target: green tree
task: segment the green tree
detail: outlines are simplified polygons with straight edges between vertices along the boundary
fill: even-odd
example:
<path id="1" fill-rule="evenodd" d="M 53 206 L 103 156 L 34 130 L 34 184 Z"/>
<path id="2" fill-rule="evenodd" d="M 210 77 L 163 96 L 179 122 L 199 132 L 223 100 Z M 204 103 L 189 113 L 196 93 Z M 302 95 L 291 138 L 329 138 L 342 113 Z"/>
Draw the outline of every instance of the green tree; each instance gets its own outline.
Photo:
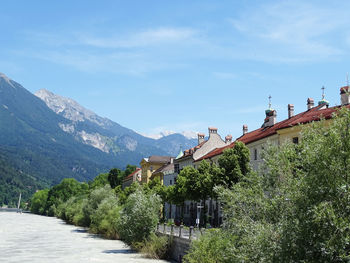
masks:
<path id="1" fill-rule="evenodd" d="M 103 187 L 107 184 L 109 184 L 108 178 L 109 174 L 105 173 L 104 174 L 100 174 L 93 179 L 93 180 L 89 182 L 89 187 L 90 189 L 94 189 L 98 188 Z"/>
<path id="2" fill-rule="evenodd" d="M 48 196 L 49 189 L 45 189 L 43 190 L 38 191 L 32 196 L 30 204 L 30 211 L 33 213 L 37 214 L 42 215 L 45 213 L 45 209 Z"/>
<path id="3" fill-rule="evenodd" d="M 108 181 L 112 189 L 113 189 L 117 186 L 122 185 L 124 177 L 124 174 L 120 169 L 114 168 L 110 170 L 108 174 Z"/>
<path id="4" fill-rule="evenodd" d="M 321 121 L 303 129 L 300 145 L 285 144 L 281 146 L 271 146 L 263 156 L 264 164 L 259 174 L 251 172 L 244 176 L 230 189 L 220 187 L 216 189 L 223 206 L 224 222 L 222 226 L 222 231 L 231 237 L 232 242 L 227 242 L 227 248 L 220 251 L 225 253 L 214 262 L 228 262 L 224 260 L 230 258 L 230 262 L 350 262 L 350 233 L 349 229 L 350 221 L 349 165 L 350 161 L 350 111 L 343 108 L 331 122 Z M 200 239 L 198 245 L 193 247 L 188 255 L 188 259 L 193 258 L 201 252 L 214 255 L 216 244 L 215 237 L 207 236 Z M 213 241 L 213 249 L 205 245 Z M 202 262 L 198 260 L 189 262 Z"/>
<path id="5" fill-rule="evenodd" d="M 128 164 L 125 169 L 124 173 L 124 177 L 128 176 L 129 175 L 135 171 L 136 171 L 137 167 L 136 165 L 132 165 Z"/>
<path id="6" fill-rule="evenodd" d="M 60 204 L 67 201 L 70 197 L 80 194 L 86 193 L 88 190 L 88 185 L 84 183 L 80 183 L 76 180 L 73 178 L 66 178 L 62 180 L 60 184 L 53 186 L 49 191 L 46 205 L 45 210 L 49 216 L 54 216 L 57 208 L 59 204 Z"/>
<path id="7" fill-rule="evenodd" d="M 250 153 L 248 148 L 243 143 L 238 141 L 233 148 L 225 149 L 222 155 L 218 160 L 219 166 L 222 170 L 223 174 L 221 184 L 225 184 L 229 187 L 236 183 L 240 180 L 246 175 L 250 172 Z"/>
<path id="8" fill-rule="evenodd" d="M 129 196 L 123 209 L 121 213 L 121 217 L 120 224 L 118 230 L 122 239 L 123 239 L 129 244 L 137 242 L 141 242 L 146 239 L 148 239 L 151 234 L 155 232 L 156 225 L 159 221 L 159 210 L 161 202 L 159 197 L 153 193 L 145 194 L 140 188 L 137 191 Z"/>

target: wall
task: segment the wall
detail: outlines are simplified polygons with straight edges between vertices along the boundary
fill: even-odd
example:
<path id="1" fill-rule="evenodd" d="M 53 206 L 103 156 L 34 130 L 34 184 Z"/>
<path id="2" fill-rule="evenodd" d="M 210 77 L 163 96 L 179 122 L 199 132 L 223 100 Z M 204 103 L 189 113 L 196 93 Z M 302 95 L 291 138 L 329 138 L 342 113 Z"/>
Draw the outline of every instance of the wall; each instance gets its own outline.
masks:
<path id="1" fill-rule="evenodd" d="M 182 259 L 185 254 L 186 256 L 188 249 L 189 251 L 191 241 L 190 239 L 182 238 L 179 237 L 166 235 L 168 237 L 171 239 L 171 245 L 169 251 L 169 253 L 170 259 L 174 260 L 177 262 L 182 262 Z M 163 235 L 165 234 L 160 233 L 156 233 L 159 235 Z"/>

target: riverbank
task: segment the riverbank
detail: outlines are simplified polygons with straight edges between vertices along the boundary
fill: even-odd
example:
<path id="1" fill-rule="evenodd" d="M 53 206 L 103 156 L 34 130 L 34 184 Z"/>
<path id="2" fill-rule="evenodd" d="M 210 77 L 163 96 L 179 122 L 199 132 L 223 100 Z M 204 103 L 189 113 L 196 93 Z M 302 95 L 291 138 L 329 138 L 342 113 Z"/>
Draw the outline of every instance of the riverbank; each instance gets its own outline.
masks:
<path id="1" fill-rule="evenodd" d="M 86 229 L 67 224 L 62 220 L 55 218 L 42 216 L 31 214 L 20 214 L 9 212 L 2 212 L 0 215 L 0 254 L 3 262 L 65 262 L 96 262 L 141 263 L 145 262 L 152 263 L 166 263 L 168 261 L 143 258 L 142 255 L 134 251 L 122 241 L 102 239 L 97 235 L 88 233 Z"/>

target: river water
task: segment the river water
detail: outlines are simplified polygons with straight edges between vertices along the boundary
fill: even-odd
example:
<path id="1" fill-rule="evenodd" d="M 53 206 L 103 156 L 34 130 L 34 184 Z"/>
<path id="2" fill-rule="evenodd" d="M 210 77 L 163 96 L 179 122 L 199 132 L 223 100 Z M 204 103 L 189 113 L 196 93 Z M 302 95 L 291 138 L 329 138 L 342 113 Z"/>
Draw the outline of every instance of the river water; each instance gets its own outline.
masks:
<path id="1" fill-rule="evenodd" d="M 42 262 L 49 263 L 58 262 L 62 263 L 69 262 L 75 263 L 84 262 L 105 262 L 122 263 L 126 262 L 135 263 L 158 263 L 167 261 L 147 259 L 132 250 L 122 242 L 117 240 L 107 240 L 88 233 L 85 229 L 69 225 L 60 219 L 24 213 L 20 214 L 13 212 L 0 212 L 0 262 Z"/>

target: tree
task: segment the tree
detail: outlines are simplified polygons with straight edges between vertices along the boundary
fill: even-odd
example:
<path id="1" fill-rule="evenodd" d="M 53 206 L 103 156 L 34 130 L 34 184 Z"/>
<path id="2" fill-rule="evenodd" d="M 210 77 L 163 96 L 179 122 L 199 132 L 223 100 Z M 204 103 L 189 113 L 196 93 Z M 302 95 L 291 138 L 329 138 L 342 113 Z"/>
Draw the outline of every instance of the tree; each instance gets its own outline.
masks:
<path id="1" fill-rule="evenodd" d="M 128 164 L 125 169 L 124 174 L 124 178 L 132 173 L 136 171 L 137 167 L 138 166 Z"/>
<path id="2" fill-rule="evenodd" d="M 109 184 L 108 178 L 109 174 L 105 173 L 104 174 L 100 174 L 93 179 L 93 180 L 89 182 L 89 185 L 90 189 L 94 189 L 98 188 L 103 187 L 107 184 Z"/>
<path id="3" fill-rule="evenodd" d="M 237 183 L 232 185 L 231 189 L 220 187 L 216 189 L 223 206 L 224 221 L 221 229 L 233 242 L 227 242 L 225 249 L 220 249 L 220 258 L 216 258 L 215 262 L 223 262 L 227 259 L 231 262 L 350 262 L 350 194 L 349 190 L 350 178 L 349 164 L 350 160 L 350 110 L 343 109 L 330 121 L 322 121 L 311 124 L 302 130 L 302 139 L 299 145 L 287 144 L 279 146 L 271 146 L 263 157 L 264 165 L 259 174 L 251 172 L 239 179 Z M 188 255 L 187 259 L 196 258 L 204 248 L 203 254 L 215 255 L 217 244 L 216 236 L 201 238 Z"/>
<path id="4" fill-rule="evenodd" d="M 110 170 L 108 174 L 108 181 L 112 189 L 119 185 L 122 185 L 124 177 L 124 173 L 119 169 L 118 168 L 114 168 Z"/>
<path id="5" fill-rule="evenodd" d="M 71 197 L 75 195 L 86 193 L 88 190 L 88 185 L 84 183 L 79 183 L 76 179 L 72 178 L 66 178 L 62 180 L 60 184 L 53 186 L 49 191 L 46 205 L 45 210 L 49 216 L 54 216 L 57 208 L 59 204 L 65 202 Z"/>
<path id="6" fill-rule="evenodd" d="M 45 189 L 43 190 L 38 191 L 32 196 L 30 204 L 30 210 L 31 212 L 36 214 L 43 215 L 45 211 L 45 208 L 48 196 L 49 189 Z"/>
<path id="7" fill-rule="evenodd" d="M 137 242 L 141 242 L 147 239 L 154 232 L 159 219 L 160 198 L 156 195 L 151 193 L 146 194 L 140 189 L 129 196 L 123 209 L 121 213 L 121 219 L 119 223 L 120 224 L 118 229 L 121 237 L 123 239 L 129 244 Z"/>
<path id="8" fill-rule="evenodd" d="M 222 155 L 218 161 L 219 167 L 223 169 L 222 184 L 227 184 L 229 187 L 241 180 L 245 176 L 250 172 L 250 153 L 248 148 L 243 143 L 238 141 L 233 148 L 225 149 Z"/>

